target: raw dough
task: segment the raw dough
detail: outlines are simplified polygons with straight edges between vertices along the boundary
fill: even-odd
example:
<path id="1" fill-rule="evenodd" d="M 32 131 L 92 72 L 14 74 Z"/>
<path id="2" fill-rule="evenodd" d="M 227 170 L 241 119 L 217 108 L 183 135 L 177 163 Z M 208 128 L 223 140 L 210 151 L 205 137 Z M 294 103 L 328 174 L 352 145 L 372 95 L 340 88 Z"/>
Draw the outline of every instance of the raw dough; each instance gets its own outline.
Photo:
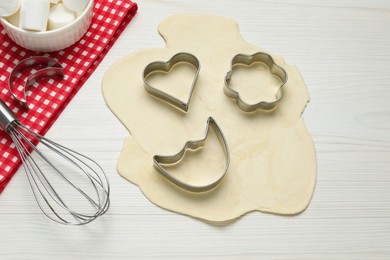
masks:
<path id="1" fill-rule="evenodd" d="M 223 222 L 232 220 L 248 212 L 259 210 L 265 212 L 290 215 L 299 213 L 306 208 L 310 200 L 315 186 L 316 176 L 316 161 L 314 145 L 301 116 L 309 99 L 308 93 L 303 79 L 298 69 L 285 63 L 281 57 L 273 55 L 275 61 L 287 71 L 289 78 L 284 90 L 284 96 L 276 109 L 271 112 L 258 111 L 250 114 L 243 113 L 233 100 L 223 94 L 223 82 L 226 72 L 230 70 L 231 59 L 238 53 L 251 54 L 263 50 L 244 41 L 239 33 L 237 23 L 232 20 L 216 16 L 199 14 L 172 15 L 159 25 L 159 32 L 166 41 L 167 47 L 163 49 L 146 49 L 122 58 L 107 71 L 103 80 L 103 92 L 107 105 L 131 133 L 125 140 L 117 166 L 120 175 L 140 187 L 145 196 L 157 205 L 166 209 L 212 222 Z M 226 137 L 230 148 L 231 164 L 229 170 L 221 184 L 213 190 L 202 194 L 194 194 L 177 188 L 158 173 L 153 167 L 152 157 L 156 154 L 169 155 L 177 153 L 187 140 L 202 139 L 208 116 L 213 116 L 221 127 Z M 142 76 L 143 70 L 148 63 L 155 61 L 167 61 L 175 54 L 182 51 L 192 53 L 200 60 L 201 68 L 188 113 L 184 114 L 144 91 Z M 256 72 L 256 67 L 264 68 L 255 64 L 238 74 L 236 84 L 243 96 L 253 99 L 270 97 L 277 87 L 277 83 L 270 73 L 260 73 L 262 79 L 270 84 L 255 87 L 253 83 L 259 76 Z M 178 98 L 185 98 L 183 87 L 187 90 L 194 72 L 179 66 L 167 75 L 156 75 L 156 83 L 170 93 L 177 93 Z M 188 163 L 186 167 L 178 167 L 177 174 L 182 178 L 190 180 L 206 169 L 217 168 L 223 157 L 218 146 L 206 146 L 205 150 L 209 149 L 217 151 L 205 156 L 199 156 L 199 163 Z"/>

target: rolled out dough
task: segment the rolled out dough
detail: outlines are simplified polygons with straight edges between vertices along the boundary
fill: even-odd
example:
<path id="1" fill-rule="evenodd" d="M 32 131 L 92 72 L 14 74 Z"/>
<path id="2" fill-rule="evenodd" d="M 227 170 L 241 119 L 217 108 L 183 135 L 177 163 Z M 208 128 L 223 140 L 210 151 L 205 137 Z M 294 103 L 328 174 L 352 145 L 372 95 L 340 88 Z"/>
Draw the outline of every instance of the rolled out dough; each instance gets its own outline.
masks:
<path id="1" fill-rule="evenodd" d="M 277 63 L 288 72 L 288 81 L 284 88 L 284 95 L 276 109 L 270 112 L 258 111 L 250 114 L 242 112 L 233 100 L 223 94 L 224 75 L 230 70 L 231 59 L 238 53 L 252 54 L 263 50 L 244 41 L 241 36 L 236 22 L 222 17 L 200 14 L 184 14 L 169 17 L 159 24 L 159 32 L 166 42 L 167 47 L 163 49 L 145 49 L 120 59 L 105 74 L 102 87 L 106 103 L 112 111 L 127 128 L 130 134 L 125 140 L 117 166 L 119 174 L 139 187 L 148 199 L 160 207 L 211 222 L 226 223 L 248 212 L 260 211 L 278 214 L 291 215 L 302 212 L 309 203 L 315 186 L 316 176 L 316 159 L 314 145 L 301 116 L 309 100 L 309 96 L 303 79 L 297 67 L 286 64 L 282 58 L 271 54 Z M 188 140 L 197 140 L 204 137 L 206 122 L 210 115 L 217 121 L 226 137 L 230 150 L 231 163 L 228 173 L 218 187 L 206 193 L 196 194 L 182 190 L 169 182 L 154 169 L 152 159 L 154 154 L 169 155 L 177 153 Z M 167 61 L 175 54 L 182 51 L 191 53 L 199 59 L 201 67 L 199 76 L 187 115 L 181 112 L 147 93 L 144 89 L 142 73 L 146 65 L 154 61 Z M 248 103 L 272 98 L 278 83 L 262 64 L 255 64 L 247 68 L 239 68 L 234 84 Z M 172 172 L 185 180 L 205 178 L 203 173 L 219 167 L 223 156 L 217 142 L 211 140 L 209 145 L 205 147 L 203 156 L 194 156 Z M 179 66 L 166 75 L 156 75 L 154 84 L 185 101 L 194 71 L 183 66 Z M 254 84 L 260 81 L 267 84 Z"/>

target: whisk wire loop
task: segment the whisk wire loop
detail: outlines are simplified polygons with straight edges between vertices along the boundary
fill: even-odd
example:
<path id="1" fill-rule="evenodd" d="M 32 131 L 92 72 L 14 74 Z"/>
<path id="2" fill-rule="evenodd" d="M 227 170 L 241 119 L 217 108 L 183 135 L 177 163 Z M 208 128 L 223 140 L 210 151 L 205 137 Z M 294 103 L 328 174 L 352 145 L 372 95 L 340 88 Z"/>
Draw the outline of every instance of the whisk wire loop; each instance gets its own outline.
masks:
<path id="1" fill-rule="evenodd" d="M 89 157 L 68 148 L 38 134 L 21 124 L 20 122 L 0 98 L 0 128 L 6 130 L 10 136 L 20 156 L 34 196 L 40 209 L 47 217 L 56 222 L 67 225 L 81 225 L 89 223 L 98 217 L 106 213 L 110 205 L 109 194 L 110 196 L 110 186 L 106 175 L 102 167 Z M 51 157 L 55 157 L 59 158 L 61 163 L 57 162 L 52 162 Z M 41 144 L 37 147 L 33 144 L 38 142 Z M 64 198 L 65 193 L 72 198 Z M 80 208 L 73 207 L 74 202 Z"/>

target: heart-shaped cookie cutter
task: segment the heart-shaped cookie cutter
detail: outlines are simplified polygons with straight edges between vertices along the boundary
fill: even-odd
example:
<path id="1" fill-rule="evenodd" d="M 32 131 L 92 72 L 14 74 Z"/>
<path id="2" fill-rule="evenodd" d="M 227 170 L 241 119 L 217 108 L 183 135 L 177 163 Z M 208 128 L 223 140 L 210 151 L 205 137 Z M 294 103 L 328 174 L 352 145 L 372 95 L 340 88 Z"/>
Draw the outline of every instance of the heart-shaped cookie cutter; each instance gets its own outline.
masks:
<path id="1" fill-rule="evenodd" d="M 143 78 L 145 90 L 150 94 L 170 104 L 184 112 L 188 112 L 189 106 L 196 83 L 199 74 L 200 68 L 200 64 L 197 58 L 193 55 L 189 53 L 181 52 L 173 56 L 170 60 L 166 62 L 160 61 L 152 62 L 146 66 L 143 72 Z M 149 83 L 147 79 L 152 73 L 160 71 L 165 72 L 169 72 L 175 65 L 183 62 L 190 64 L 195 67 L 196 71 L 191 87 L 189 95 L 188 100 L 185 102 L 154 87 Z"/>
<path id="2" fill-rule="evenodd" d="M 12 95 L 21 105 L 27 109 L 29 109 L 27 101 L 27 89 L 35 83 L 39 79 L 46 77 L 64 77 L 64 70 L 60 63 L 54 59 L 43 56 L 33 56 L 25 59 L 19 62 L 13 69 L 9 77 L 8 82 L 8 87 Z M 36 67 L 38 70 L 27 78 L 23 87 L 23 98 L 21 99 L 13 92 L 14 84 L 19 75 L 26 69 L 32 67 Z"/>
<path id="3" fill-rule="evenodd" d="M 228 145 L 225 137 L 220 127 L 212 117 L 209 117 L 207 122 L 206 133 L 205 137 L 203 139 L 194 141 L 188 141 L 184 146 L 177 154 L 170 156 L 155 155 L 153 158 L 154 166 L 163 176 L 176 185 L 185 190 L 193 192 L 203 192 L 208 191 L 216 187 L 222 180 L 226 174 L 228 170 L 230 163 L 230 157 Z M 210 127 L 216 135 L 220 143 L 223 148 L 225 156 L 225 167 L 223 171 L 219 177 L 215 180 L 205 185 L 194 185 L 190 183 L 180 180 L 167 171 L 162 165 L 174 165 L 180 162 L 183 158 L 187 150 L 192 150 L 192 151 L 200 149 L 204 147 L 209 133 Z"/>
<path id="4" fill-rule="evenodd" d="M 238 54 L 232 59 L 231 66 L 231 70 L 227 73 L 225 78 L 224 93 L 229 97 L 235 99 L 237 104 L 240 109 L 246 112 L 253 112 L 258 109 L 267 110 L 265 111 L 273 110 L 282 98 L 283 94 L 283 87 L 286 83 L 288 79 L 288 74 L 282 67 L 275 63 L 274 59 L 268 54 L 263 52 L 258 52 L 251 55 L 242 54 Z M 253 104 L 249 104 L 242 100 L 239 93 L 231 87 L 230 82 L 231 78 L 234 73 L 234 66 L 242 64 L 243 65 L 249 66 L 256 62 L 260 62 L 268 66 L 272 74 L 279 78 L 281 82 L 275 96 L 277 98 L 271 102 L 265 101 L 261 101 L 257 103 Z"/>

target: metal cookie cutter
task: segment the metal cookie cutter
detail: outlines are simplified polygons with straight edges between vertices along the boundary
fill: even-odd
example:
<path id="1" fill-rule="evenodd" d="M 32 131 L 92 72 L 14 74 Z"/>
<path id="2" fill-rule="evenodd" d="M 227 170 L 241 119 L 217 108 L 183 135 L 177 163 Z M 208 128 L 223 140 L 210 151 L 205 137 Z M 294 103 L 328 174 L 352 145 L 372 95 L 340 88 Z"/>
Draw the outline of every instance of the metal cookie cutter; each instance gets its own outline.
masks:
<path id="1" fill-rule="evenodd" d="M 153 157 L 154 163 L 154 167 L 165 177 L 170 181 L 178 186 L 183 189 L 193 192 L 203 192 L 208 191 L 212 189 L 218 185 L 222 180 L 228 170 L 230 163 L 230 157 L 228 145 L 226 140 L 220 128 L 216 122 L 212 117 L 209 117 L 207 123 L 206 134 L 204 139 L 193 141 L 188 141 L 184 146 L 177 154 L 170 156 L 166 156 L 156 155 Z M 208 184 L 204 185 L 193 185 L 187 182 L 184 182 L 178 179 L 167 171 L 162 165 L 174 165 L 180 162 L 188 149 L 193 151 L 204 147 L 209 131 L 209 127 L 213 130 L 217 137 L 224 150 L 226 163 L 223 171 L 219 177 L 214 181 Z"/>
<path id="2" fill-rule="evenodd" d="M 8 83 L 8 87 L 13 97 L 20 102 L 22 106 L 28 109 L 27 96 L 27 89 L 35 83 L 38 79 L 46 77 L 64 77 L 64 70 L 60 63 L 55 60 L 54 59 L 42 56 L 36 56 L 34 57 L 30 57 L 23 60 L 16 65 L 13 69 L 9 77 Z M 23 99 L 19 99 L 19 97 L 13 92 L 14 84 L 19 75 L 26 69 L 31 67 L 36 67 L 38 70 L 33 74 L 29 76 L 25 82 L 23 89 L 23 93 L 24 95 Z"/>
<path id="3" fill-rule="evenodd" d="M 239 54 L 235 56 L 232 60 L 231 65 L 231 70 L 226 74 L 225 80 L 224 93 L 229 97 L 235 99 L 240 109 L 246 112 L 253 112 L 258 109 L 267 110 L 271 110 L 275 108 L 277 104 L 281 99 L 283 95 L 283 87 L 287 81 L 288 77 L 287 73 L 281 66 L 277 65 L 273 59 L 269 54 L 263 52 L 259 52 L 252 55 Z M 263 101 L 253 104 L 249 104 L 242 100 L 239 93 L 231 87 L 230 82 L 232 76 L 234 72 L 234 66 L 240 64 L 249 66 L 256 62 L 260 62 L 266 64 L 270 70 L 272 74 L 278 77 L 282 81 L 275 96 L 277 99 L 271 102 Z"/>
<path id="4" fill-rule="evenodd" d="M 145 90 L 150 94 L 176 107 L 184 112 L 188 111 L 192 95 L 198 76 L 200 69 L 200 64 L 197 58 L 193 55 L 189 53 L 181 52 L 173 56 L 169 61 L 165 62 L 159 61 L 148 64 L 145 68 L 143 72 L 143 78 Z M 184 102 L 152 86 L 147 80 L 148 76 L 157 71 L 168 72 L 177 64 L 182 62 L 190 64 L 195 67 L 196 71 L 191 87 L 188 99 L 186 102 Z"/>

